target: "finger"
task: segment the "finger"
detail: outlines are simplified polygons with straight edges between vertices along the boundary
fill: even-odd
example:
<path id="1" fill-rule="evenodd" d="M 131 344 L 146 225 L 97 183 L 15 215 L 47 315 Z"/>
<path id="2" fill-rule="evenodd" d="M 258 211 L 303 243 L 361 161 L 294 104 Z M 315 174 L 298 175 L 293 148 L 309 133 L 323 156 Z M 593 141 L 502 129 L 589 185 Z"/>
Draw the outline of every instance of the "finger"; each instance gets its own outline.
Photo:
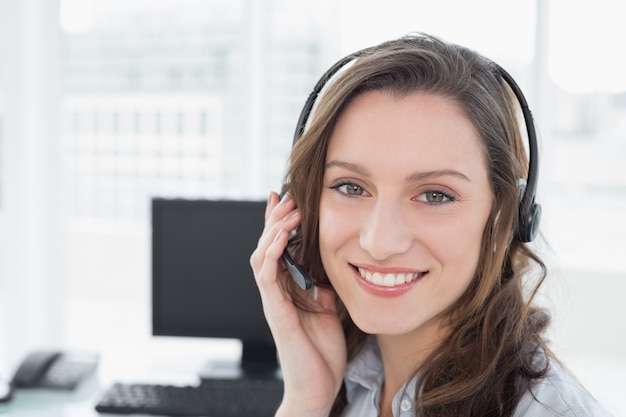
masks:
<path id="1" fill-rule="evenodd" d="M 278 282 L 278 275 L 284 268 L 280 260 L 282 254 L 287 245 L 288 239 L 288 234 L 284 228 L 278 228 L 272 241 L 265 251 L 263 260 L 263 264 L 260 271 L 259 278 L 261 282 L 260 284 L 268 284 L 273 285 Z"/>
<path id="2" fill-rule="evenodd" d="M 284 218 L 289 212 L 295 208 L 295 203 L 289 198 L 284 198 L 280 201 L 277 192 L 270 192 L 265 210 L 265 224 L 264 229 L 256 246 L 262 246 L 263 242 L 268 240 L 266 237 L 269 232 L 273 237 L 278 230 L 272 230 L 273 225 L 282 218 Z"/>
<path id="3" fill-rule="evenodd" d="M 270 215 L 271 219 L 267 221 L 263 232 L 259 239 L 257 246 L 261 255 L 262 256 L 274 239 L 280 229 L 284 229 L 285 231 L 289 231 L 297 227 L 297 226 L 301 220 L 301 216 L 298 209 L 293 209 L 284 213 L 282 217 L 278 217 L 274 212 Z M 275 210 L 273 211 L 278 211 L 278 206 Z"/>
<path id="4" fill-rule="evenodd" d="M 287 232 L 283 229 L 279 229 L 274 239 L 267 249 L 259 273 L 255 276 L 263 302 L 265 313 L 267 316 L 268 312 L 265 306 L 273 306 L 275 309 L 284 304 L 287 300 L 291 306 L 290 298 L 283 291 L 282 287 L 279 283 L 279 280 L 286 279 L 286 272 L 279 267 L 280 263 L 279 259 L 287 243 L 288 237 Z"/>
<path id="5" fill-rule="evenodd" d="M 265 211 L 265 219 L 266 223 L 272 210 L 276 205 L 279 201 L 279 196 L 276 192 L 272 191 L 269 196 L 268 199 Z"/>
<path id="6" fill-rule="evenodd" d="M 273 205 L 272 209 L 270 210 L 269 215 L 266 221 L 270 223 L 274 222 L 281 218 L 285 216 L 296 207 L 295 202 L 289 194 L 285 194 L 277 203 Z M 272 198 L 279 198 L 277 196 Z"/>

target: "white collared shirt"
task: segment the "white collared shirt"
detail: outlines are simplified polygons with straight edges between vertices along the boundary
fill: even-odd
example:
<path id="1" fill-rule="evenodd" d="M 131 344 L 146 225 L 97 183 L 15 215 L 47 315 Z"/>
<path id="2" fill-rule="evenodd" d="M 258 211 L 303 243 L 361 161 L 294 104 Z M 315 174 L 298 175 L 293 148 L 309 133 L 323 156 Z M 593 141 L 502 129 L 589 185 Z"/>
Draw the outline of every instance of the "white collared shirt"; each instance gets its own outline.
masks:
<path id="1" fill-rule="evenodd" d="M 519 403 L 513 417 L 611 417 L 575 379 L 560 367 L 552 363 L 546 377 L 539 380 L 533 387 L 531 392 L 524 394 Z M 378 417 L 380 393 L 383 383 L 383 366 L 379 348 L 374 336 L 371 336 L 362 350 L 347 366 L 344 380 L 346 385 L 347 405 L 342 415 L 344 417 Z M 413 408 L 415 391 L 416 377 L 408 382 L 392 399 L 392 413 L 394 417 L 411 417 L 415 416 Z"/>

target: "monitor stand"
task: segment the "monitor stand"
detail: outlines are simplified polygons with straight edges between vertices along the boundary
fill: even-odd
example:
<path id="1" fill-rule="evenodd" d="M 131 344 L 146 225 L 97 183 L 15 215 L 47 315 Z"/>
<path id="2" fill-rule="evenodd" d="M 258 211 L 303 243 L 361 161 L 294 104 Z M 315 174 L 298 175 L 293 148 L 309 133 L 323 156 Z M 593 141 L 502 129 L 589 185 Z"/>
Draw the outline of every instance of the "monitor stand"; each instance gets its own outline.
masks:
<path id="1" fill-rule="evenodd" d="M 280 368 L 275 347 L 272 342 L 249 342 L 242 343 L 242 354 L 240 363 L 230 362 L 218 362 L 214 361 L 207 364 L 201 371 L 199 375 L 201 379 L 210 379 L 219 378 L 228 379 L 251 378 L 281 378 Z"/>

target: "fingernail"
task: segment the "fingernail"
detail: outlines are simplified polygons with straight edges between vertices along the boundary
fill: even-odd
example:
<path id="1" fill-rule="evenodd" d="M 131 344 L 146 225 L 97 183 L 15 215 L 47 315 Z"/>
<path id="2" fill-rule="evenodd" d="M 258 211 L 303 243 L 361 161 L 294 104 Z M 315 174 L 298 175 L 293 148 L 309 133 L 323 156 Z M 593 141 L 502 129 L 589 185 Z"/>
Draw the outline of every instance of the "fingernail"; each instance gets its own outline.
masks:
<path id="1" fill-rule="evenodd" d="M 290 196 L 288 192 L 287 192 L 283 194 L 280 200 L 281 203 L 285 201 L 289 198 L 290 198 Z"/>

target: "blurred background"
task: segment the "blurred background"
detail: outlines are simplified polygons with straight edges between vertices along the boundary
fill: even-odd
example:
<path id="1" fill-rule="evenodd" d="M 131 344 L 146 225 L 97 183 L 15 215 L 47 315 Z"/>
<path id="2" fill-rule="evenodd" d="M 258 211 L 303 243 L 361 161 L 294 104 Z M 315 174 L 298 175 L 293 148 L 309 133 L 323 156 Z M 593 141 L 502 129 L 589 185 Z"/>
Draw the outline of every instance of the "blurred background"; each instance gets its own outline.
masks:
<path id="1" fill-rule="evenodd" d="M 109 353 L 163 349 L 175 355 L 192 350 L 204 351 L 213 341 L 151 337 L 150 282 L 150 198 L 158 197 L 263 199 L 280 187 L 298 114 L 314 83 L 324 70 L 346 53 L 415 31 L 427 32 L 478 50 L 508 69 L 526 93 L 540 134 L 541 163 L 538 198 L 543 207 L 542 239 L 535 244 L 548 263 L 551 272 L 539 300 L 553 311 L 552 347 L 597 398 L 618 415 L 625 414 L 623 375 L 626 371 L 626 259 L 626 63 L 621 52 L 626 31 L 619 3 L 609 0 L 453 0 L 431 1 L 405 0 L 0 0 L 0 374 L 5 373 L 29 350 L 41 347 L 84 348 Z"/>

